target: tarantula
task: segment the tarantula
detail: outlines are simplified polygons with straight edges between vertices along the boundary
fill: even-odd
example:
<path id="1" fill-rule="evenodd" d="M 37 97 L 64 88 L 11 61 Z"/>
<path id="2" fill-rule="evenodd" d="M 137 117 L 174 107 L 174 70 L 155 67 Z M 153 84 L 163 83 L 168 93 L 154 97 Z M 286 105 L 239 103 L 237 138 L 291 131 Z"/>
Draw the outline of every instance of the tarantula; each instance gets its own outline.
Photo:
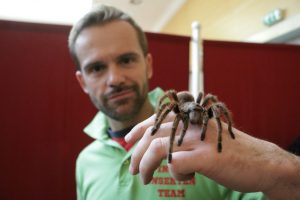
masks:
<path id="1" fill-rule="evenodd" d="M 190 123 L 195 124 L 199 124 L 201 128 L 200 137 L 201 140 L 204 140 L 206 132 L 208 120 L 211 118 L 215 118 L 216 119 L 218 134 L 218 140 L 217 149 L 219 153 L 222 151 L 222 138 L 221 134 L 222 132 L 221 117 L 225 118 L 228 124 L 228 131 L 232 139 L 236 139 L 232 130 L 232 118 L 230 113 L 225 104 L 219 101 L 216 96 L 211 94 L 207 94 L 203 99 L 202 104 L 200 104 L 203 96 L 203 92 L 200 92 L 195 102 L 194 98 L 190 92 L 184 91 L 178 93 L 174 90 L 168 90 L 161 98 L 159 101 L 157 113 L 154 125 L 151 131 L 151 135 L 154 135 L 160 127 L 161 124 L 169 112 L 174 111 L 176 115 L 173 123 L 170 141 L 168 157 L 168 163 L 170 163 L 172 159 L 172 153 L 174 141 L 176 130 L 181 119 L 183 123 L 183 129 L 177 144 L 179 146 L 181 145 L 189 124 Z M 166 102 L 164 100 L 168 97 L 170 101 Z"/>

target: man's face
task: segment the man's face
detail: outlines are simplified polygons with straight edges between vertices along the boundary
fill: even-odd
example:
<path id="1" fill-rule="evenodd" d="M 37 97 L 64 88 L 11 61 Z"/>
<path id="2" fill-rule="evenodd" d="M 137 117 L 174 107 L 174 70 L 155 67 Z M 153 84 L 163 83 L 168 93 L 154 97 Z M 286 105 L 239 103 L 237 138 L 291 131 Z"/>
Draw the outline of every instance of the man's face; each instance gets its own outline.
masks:
<path id="1" fill-rule="evenodd" d="M 131 119 L 138 114 L 144 104 L 148 91 L 148 80 L 152 75 L 152 59 L 150 54 L 145 57 L 139 44 L 135 30 L 130 24 L 124 21 L 115 21 L 99 26 L 92 26 L 85 29 L 81 32 L 76 41 L 75 47 L 82 71 L 76 71 L 76 77 L 84 91 L 88 94 L 96 107 L 111 118 L 119 121 Z"/>

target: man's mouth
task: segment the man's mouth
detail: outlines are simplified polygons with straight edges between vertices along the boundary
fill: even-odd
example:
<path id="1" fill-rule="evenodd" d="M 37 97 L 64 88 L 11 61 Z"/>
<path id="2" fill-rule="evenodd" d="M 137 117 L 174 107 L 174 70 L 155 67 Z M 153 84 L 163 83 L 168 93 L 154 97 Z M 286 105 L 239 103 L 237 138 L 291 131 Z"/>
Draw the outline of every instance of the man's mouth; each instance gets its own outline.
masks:
<path id="1" fill-rule="evenodd" d="M 118 92 L 113 92 L 110 96 L 109 94 L 108 98 L 110 101 L 115 101 L 124 100 L 124 99 L 132 97 L 134 95 L 134 91 L 130 88 L 126 89 L 125 89 Z"/>

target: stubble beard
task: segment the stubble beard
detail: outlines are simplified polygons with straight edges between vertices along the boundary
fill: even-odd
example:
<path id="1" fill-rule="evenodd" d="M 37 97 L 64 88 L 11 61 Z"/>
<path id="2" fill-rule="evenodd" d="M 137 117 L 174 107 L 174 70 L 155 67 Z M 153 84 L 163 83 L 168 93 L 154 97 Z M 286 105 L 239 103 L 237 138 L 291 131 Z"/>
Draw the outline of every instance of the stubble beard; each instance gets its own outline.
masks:
<path id="1" fill-rule="evenodd" d="M 117 105 L 111 106 L 108 101 L 107 95 L 102 95 L 99 100 L 95 97 L 94 96 L 90 96 L 91 99 L 95 106 L 102 112 L 109 117 L 117 121 L 127 121 L 132 119 L 139 114 L 147 98 L 148 88 L 148 84 L 144 83 L 142 88 L 140 91 L 137 84 L 127 87 L 120 86 L 114 90 L 119 92 L 125 89 L 131 89 L 135 94 L 133 98 L 127 99 L 122 100 L 117 102 Z M 130 107 L 127 112 L 121 112 L 123 113 L 118 112 L 116 108 L 119 106 L 126 106 L 126 104 L 130 104 Z"/>

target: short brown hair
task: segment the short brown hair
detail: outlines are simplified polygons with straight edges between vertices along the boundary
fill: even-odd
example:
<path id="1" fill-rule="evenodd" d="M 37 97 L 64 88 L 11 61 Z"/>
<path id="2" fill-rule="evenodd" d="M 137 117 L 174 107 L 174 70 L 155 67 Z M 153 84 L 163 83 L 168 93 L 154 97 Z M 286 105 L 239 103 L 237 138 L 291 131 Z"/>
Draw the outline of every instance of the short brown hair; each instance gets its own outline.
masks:
<path id="1" fill-rule="evenodd" d="M 127 14 L 120 10 L 110 6 L 102 5 L 94 8 L 89 12 L 82 17 L 72 28 L 69 34 L 68 43 L 69 50 L 72 57 L 76 65 L 76 70 L 81 70 L 80 65 L 75 49 L 75 43 L 78 36 L 82 30 L 88 27 L 95 25 L 101 25 L 107 23 L 111 21 L 120 20 L 126 21 L 133 26 L 137 34 L 138 40 L 142 50 L 145 56 L 148 52 L 148 45 L 147 40 L 145 34 L 138 24 Z"/>

